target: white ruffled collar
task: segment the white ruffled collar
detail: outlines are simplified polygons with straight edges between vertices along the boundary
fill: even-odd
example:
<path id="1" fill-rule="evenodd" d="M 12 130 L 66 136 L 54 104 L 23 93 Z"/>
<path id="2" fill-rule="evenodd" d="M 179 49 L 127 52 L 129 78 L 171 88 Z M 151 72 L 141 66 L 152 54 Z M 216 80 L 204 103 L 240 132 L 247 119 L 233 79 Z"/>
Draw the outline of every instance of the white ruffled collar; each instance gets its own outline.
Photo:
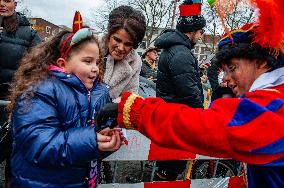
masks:
<path id="1" fill-rule="evenodd" d="M 284 82 L 284 67 L 280 68 L 279 68 L 270 72 L 265 73 L 258 77 L 254 82 L 249 91 L 251 92 L 260 89 L 270 88 L 283 84 Z"/>

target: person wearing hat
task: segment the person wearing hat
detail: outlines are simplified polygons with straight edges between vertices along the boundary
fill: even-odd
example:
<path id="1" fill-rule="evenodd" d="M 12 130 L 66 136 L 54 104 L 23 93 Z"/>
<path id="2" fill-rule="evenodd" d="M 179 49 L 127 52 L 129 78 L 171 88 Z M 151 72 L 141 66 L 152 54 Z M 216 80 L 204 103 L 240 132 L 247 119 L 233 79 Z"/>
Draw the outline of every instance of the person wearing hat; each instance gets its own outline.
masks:
<path id="1" fill-rule="evenodd" d="M 168 102 L 180 103 L 196 108 L 203 107 L 203 101 L 204 99 L 202 86 L 200 76 L 200 70 L 198 66 L 198 62 L 192 51 L 192 50 L 197 42 L 203 35 L 206 22 L 204 18 L 201 14 L 201 3 L 193 3 L 192 0 L 186 0 L 179 6 L 180 12 L 177 22 L 176 29 L 169 29 L 164 31 L 153 44 L 158 48 L 163 50 L 158 61 L 158 69 L 156 85 L 156 95 Z M 157 179 L 170 180 L 175 180 L 179 174 L 183 172 L 186 166 L 186 161 L 161 161 L 156 163 L 159 169 L 157 174 L 159 178 Z"/>
<path id="2" fill-rule="evenodd" d="M 202 107 L 203 103 L 203 99 L 202 86 L 200 76 L 200 72 L 197 59 L 191 51 L 196 43 L 202 36 L 204 32 L 204 27 L 206 26 L 206 22 L 204 18 L 201 14 L 201 3 L 193 3 L 192 0 L 185 0 L 179 7 L 180 11 L 180 15 L 177 22 L 176 29 L 169 29 L 165 31 L 159 36 L 154 45 L 160 49 L 163 49 L 159 58 L 158 63 L 157 86 L 157 96 L 163 98 L 165 101 L 185 104 L 192 107 Z"/>
<path id="3" fill-rule="evenodd" d="M 278 27 L 283 24 L 284 8 L 284 1 L 280 0 L 276 2 L 256 0 L 254 2 L 259 8 L 258 12 L 261 15 L 256 23 L 244 25 L 242 28 L 228 32 L 219 42 L 216 57 L 217 65 L 224 71 L 225 75 L 223 79 L 232 90 L 237 98 L 223 98 L 215 100 L 207 110 L 200 108 L 196 109 L 180 104 L 170 104 L 159 98 L 150 98 L 144 99 L 130 93 L 123 94 L 121 102 L 117 105 L 108 104 L 97 114 L 97 124 L 101 124 L 103 119 L 116 118 L 118 124 L 129 129 L 135 129 L 148 137 L 151 141 L 160 146 L 182 150 L 218 158 L 230 158 L 247 163 L 247 182 L 249 188 L 277 188 L 284 187 L 284 149 L 283 144 L 284 134 L 284 42 L 283 28 Z M 273 18 L 270 11 L 274 11 Z"/>
<path id="4" fill-rule="evenodd" d="M 152 80 L 152 81 L 156 82 L 157 76 L 157 69 L 156 62 L 158 58 L 158 52 L 160 51 L 158 48 L 154 47 L 150 47 L 146 49 L 142 56 L 143 59 L 142 66 L 140 74 L 140 76 L 147 78 L 148 80 Z"/>

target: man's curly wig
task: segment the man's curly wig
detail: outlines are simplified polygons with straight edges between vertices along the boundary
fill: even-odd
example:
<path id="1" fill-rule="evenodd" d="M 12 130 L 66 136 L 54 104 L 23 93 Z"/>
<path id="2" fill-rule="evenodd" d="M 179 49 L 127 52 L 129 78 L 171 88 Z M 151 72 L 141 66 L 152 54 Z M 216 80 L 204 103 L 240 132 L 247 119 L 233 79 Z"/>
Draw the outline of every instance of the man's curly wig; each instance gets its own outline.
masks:
<path id="1" fill-rule="evenodd" d="M 255 36 L 255 31 L 257 27 L 255 24 L 251 23 L 243 26 L 242 28 L 230 31 L 230 32 L 225 34 L 223 38 L 220 41 L 218 45 L 218 51 L 214 60 L 218 67 L 222 67 L 222 65 L 230 65 L 233 58 L 238 58 L 252 60 L 256 60 L 256 63 L 260 64 L 267 61 L 267 66 L 272 70 L 276 69 L 283 66 L 283 55 L 280 51 L 277 56 L 273 54 L 273 49 L 266 47 L 261 46 L 255 39 L 256 35 Z"/>
<path id="2" fill-rule="evenodd" d="M 269 67 L 274 67 L 276 63 L 276 58 L 271 55 L 268 50 L 263 48 L 259 45 L 255 43 L 256 44 L 244 43 L 239 43 L 237 44 L 228 44 L 224 46 L 217 52 L 216 57 L 217 64 L 220 68 L 223 65 L 228 65 L 230 64 L 232 59 L 235 58 L 239 58 L 251 60 L 260 60 L 260 62 L 266 61 L 267 62 Z"/>

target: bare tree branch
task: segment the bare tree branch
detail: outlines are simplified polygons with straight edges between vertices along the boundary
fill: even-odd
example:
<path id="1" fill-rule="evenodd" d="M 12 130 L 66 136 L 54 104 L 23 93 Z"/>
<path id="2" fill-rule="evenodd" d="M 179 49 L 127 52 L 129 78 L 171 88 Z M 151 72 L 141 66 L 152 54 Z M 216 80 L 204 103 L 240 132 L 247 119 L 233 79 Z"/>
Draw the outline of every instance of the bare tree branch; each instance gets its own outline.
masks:
<path id="1" fill-rule="evenodd" d="M 93 9 L 92 14 L 92 19 L 95 24 L 97 30 L 101 32 L 105 32 L 107 28 L 108 16 L 111 10 L 118 6 L 123 4 L 127 4 L 142 11 L 146 18 L 147 30 L 145 38 L 146 40 L 146 48 L 154 41 L 153 37 L 157 32 L 157 31 L 170 26 L 170 20 L 172 17 L 172 12 L 174 0 L 111 0 L 113 1 L 104 0 L 104 6 L 96 9 Z"/>
<path id="2" fill-rule="evenodd" d="M 147 28 L 146 37 L 145 35 L 146 41 L 146 47 L 147 47 L 154 41 L 153 37 L 159 29 L 162 29 L 168 27 L 169 23 L 169 19 L 170 20 L 172 16 L 171 12 L 173 4 L 173 1 L 169 0 L 143 0 L 139 1 L 135 0 L 129 0 L 131 1 L 131 5 L 141 10 L 144 14 L 146 18 Z"/>
<path id="3" fill-rule="evenodd" d="M 106 0 L 102 0 L 104 1 L 104 5 L 98 8 L 95 8 L 91 10 L 91 19 L 88 19 L 95 25 L 95 29 L 99 32 L 106 32 L 107 29 L 108 17 L 111 11 L 115 8 L 123 4 L 127 4 L 127 0 L 110 0 L 112 1 Z"/>

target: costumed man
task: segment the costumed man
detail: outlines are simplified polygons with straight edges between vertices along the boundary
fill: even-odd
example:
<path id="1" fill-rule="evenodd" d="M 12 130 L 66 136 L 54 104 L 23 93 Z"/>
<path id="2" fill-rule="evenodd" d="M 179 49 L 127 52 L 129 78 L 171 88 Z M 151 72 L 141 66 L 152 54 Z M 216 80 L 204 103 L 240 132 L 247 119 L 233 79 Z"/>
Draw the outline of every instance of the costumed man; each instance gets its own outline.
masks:
<path id="1" fill-rule="evenodd" d="M 205 19 L 201 14 L 201 3 L 195 3 L 191 0 L 186 0 L 179 6 L 180 14 L 177 21 L 176 29 L 168 29 L 163 32 L 154 43 L 155 46 L 162 50 L 161 54 L 158 61 L 158 70 L 156 86 L 156 96 L 161 98 L 168 102 L 185 104 L 191 107 L 202 108 L 204 99 L 200 75 L 200 71 L 197 60 L 192 51 L 192 50 L 197 42 L 202 36 L 204 32 L 203 28 L 205 27 L 206 23 Z M 187 161 L 158 161 L 157 163 L 158 171 L 154 180 L 176 180 L 177 176 L 185 170 Z"/>
<path id="2" fill-rule="evenodd" d="M 130 93 L 123 94 L 122 99 L 118 106 L 110 104 L 104 107 L 97 117 L 97 122 L 100 124 L 110 117 L 117 117 L 118 124 L 129 129 L 136 129 L 149 138 L 156 144 L 162 147 L 178 149 L 214 157 L 235 159 L 247 163 L 248 188 L 275 188 L 284 187 L 284 104 L 284 68 L 283 64 L 284 40 L 284 29 L 283 24 L 284 10 L 284 2 L 280 0 L 271 1 L 255 0 L 253 2 L 258 6 L 260 15 L 257 23 L 247 24 L 240 29 L 231 31 L 222 38 L 218 45 L 219 49 L 216 55 L 218 66 L 222 68 L 225 73 L 224 79 L 238 98 L 223 98 L 215 100 L 208 109 L 192 108 L 185 105 L 168 103 L 159 98 L 149 98 L 145 99 Z"/>
<path id="3" fill-rule="evenodd" d="M 156 62 L 158 58 L 158 52 L 160 51 L 158 48 L 154 47 L 150 47 L 146 49 L 142 56 L 143 60 L 141 69 L 140 76 L 141 76 L 149 80 L 151 80 L 154 82 L 156 82 L 157 76 L 157 67 Z"/>

